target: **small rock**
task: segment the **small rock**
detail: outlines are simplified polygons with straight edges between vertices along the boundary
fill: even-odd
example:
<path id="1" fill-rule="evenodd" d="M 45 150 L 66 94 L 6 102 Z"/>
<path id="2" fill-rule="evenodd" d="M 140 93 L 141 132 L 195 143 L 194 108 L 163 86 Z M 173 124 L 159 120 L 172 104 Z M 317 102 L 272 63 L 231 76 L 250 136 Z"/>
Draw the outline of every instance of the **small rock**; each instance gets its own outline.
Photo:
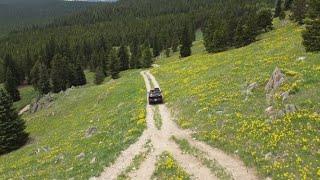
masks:
<path id="1" fill-rule="evenodd" d="M 71 171 L 75 168 L 71 167 L 65 171 L 69 172 L 67 171 Z"/>
<path id="2" fill-rule="evenodd" d="M 270 160 L 272 157 L 272 152 L 270 152 L 264 155 L 266 156 L 264 157 L 266 160 Z"/>
<path id="3" fill-rule="evenodd" d="M 92 158 L 92 160 L 90 162 L 90 164 L 92 164 L 96 163 L 96 157 Z"/>
<path id="4" fill-rule="evenodd" d="M 269 106 L 265 111 L 265 113 L 269 116 L 273 115 L 274 114 L 274 110 L 273 106 Z"/>
<path id="5" fill-rule="evenodd" d="M 85 153 L 83 152 L 81 153 L 75 157 L 78 159 L 80 159 L 80 160 L 85 158 Z"/>
<path id="6" fill-rule="evenodd" d="M 279 110 L 281 111 L 278 111 L 277 115 L 278 117 L 282 117 L 285 116 L 285 112 L 283 110 Z"/>
<path id="7" fill-rule="evenodd" d="M 54 163 L 56 164 L 64 160 L 64 155 L 63 154 L 59 154 L 56 158 L 55 162 Z"/>
<path id="8" fill-rule="evenodd" d="M 274 97 L 273 94 L 266 94 L 266 101 L 268 105 L 272 105 L 274 101 Z"/>
<path id="9" fill-rule="evenodd" d="M 303 61 L 307 58 L 304 56 L 300 56 L 302 57 L 298 57 L 297 60 L 299 61 Z"/>
<path id="10" fill-rule="evenodd" d="M 34 113 L 37 112 L 38 108 L 38 104 L 33 104 L 30 110 L 30 113 Z"/>
<path id="11" fill-rule="evenodd" d="M 257 82 L 253 82 L 255 83 L 251 83 L 247 88 L 248 89 L 246 90 L 251 92 L 258 87 L 258 83 Z"/>
<path id="12" fill-rule="evenodd" d="M 289 92 L 285 92 L 281 94 L 282 100 L 283 103 L 288 100 L 289 96 Z"/>
<path id="13" fill-rule="evenodd" d="M 86 130 L 85 137 L 88 138 L 93 136 L 97 131 L 97 127 L 90 127 L 90 128 Z"/>
<path id="14" fill-rule="evenodd" d="M 224 112 L 222 111 L 216 111 L 216 114 L 219 115 L 223 115 Z"/>
<path id="15" fill-rule="evenodd" d="M 296 111 L 297 111 L 297 107 L 293 104 L 288 104 L 286 105 L 285 106 L 285 113 L 288 114 L 292 113 Z"/>
<path id="16" fill-rule="evenodd" d="M 49 152 L 50 150 L 50 148 L 48 147 L 42 147 L 42 150 L 45 152 Z"/>

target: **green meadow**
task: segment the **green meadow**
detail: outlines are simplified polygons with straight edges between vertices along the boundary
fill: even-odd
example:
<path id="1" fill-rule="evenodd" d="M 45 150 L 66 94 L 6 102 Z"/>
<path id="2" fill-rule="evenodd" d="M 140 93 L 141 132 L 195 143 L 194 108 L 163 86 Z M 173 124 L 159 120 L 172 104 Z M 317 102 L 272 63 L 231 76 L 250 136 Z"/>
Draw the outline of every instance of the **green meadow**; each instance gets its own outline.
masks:
<path id="1" fill-rule="evenodd" d="M 27 114 L 22 117 L 26 120 L 27 130 L 30 134 L 30 139 L 29 143 L 20 149 L 0 157 L 0 169 L 1 179 L 18 179 L 22 178 L 29 179 L 66 179 L 70 178 L 81 179 L 85 179 L 97 175 L 102 172 L 103 168 L 114 161 L 121 151 L 137 140 L 146 126 L 145 121 L 145 89 L 143 80 L 140 76 L 139 71 L 128 71 L 121 74 L 121 78 L 117 80 L 108 80 L 103 84 L 99 86 L 93 86 L 91 82 L 93 75 L 87 72 L 89 84 L 85 86 L 68 90 L 63 93 L 53 95 L 54 100 L 51 106 L 34 114 Z M 94 133 L 87 136 L 86 134 L 89 129 L 95 129 Z"/>
<path id="2" fill-rule="evenodd" d="M 320 155 L 319 151 L 320 143 L 320 136 L 319 132 L 320 126 L 320 53 L 306 53 L 302 44 L 301 32 L 303 28 L 288 21 L 275 20 L 273 30 L 260 36 L 258 40 L 250 45 L 245 47 L 214 54 L 205 53 L 203 43 L 200 37 L 193 45 L 193 56 L 181 60 L 178 54 L 174 54 L 170 57 L 158 60 L 159 67 L 152 70 L 164 92 L 166 101 L 176 115 L 176 121 L 183 128 L 191 128 L 196 132 L 195 137 L 223 150 L 229 153 L 238 155 L 247 165 L 256 167 L 259 175 L 276 179 L 315 179 L 320 177 Z M 274 109 L 283 110 L 287 104 L 293 104 L 297 107 L 297 111 L 275 119 L 270 119 L 265 112 L 268 107 L 266 96 L 265 87 L 275 67 L 279 67 L 286 76 L 286 80 L 274 95 Z M 247 86 L 252 83 L 257 83 L 258 87 L 250 94 L 246 94 Z M 282 102 L 281 94 L 286 91 L 291 93 L 286 102 Z"/>

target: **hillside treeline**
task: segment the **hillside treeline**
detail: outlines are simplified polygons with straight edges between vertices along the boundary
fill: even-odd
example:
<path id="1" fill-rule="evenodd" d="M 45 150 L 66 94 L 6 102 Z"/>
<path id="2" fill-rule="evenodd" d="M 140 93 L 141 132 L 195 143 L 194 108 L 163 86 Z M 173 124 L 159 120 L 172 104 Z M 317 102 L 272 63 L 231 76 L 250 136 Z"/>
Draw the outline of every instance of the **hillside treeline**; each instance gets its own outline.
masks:
<path id="1" fill-rule="evenodd" d="M 34 85 L 39 89 L 38 80 L 41 73 L 32 73 L 37 69 L 43 68 L 49 73 L 45 77 L 49 76 L 48 84 L 53 85 L 52 73 L 55 61 L 64 62 L 71 65 L 68 69 L 89 69 L 99 75 L 108 76 L 115 72 L 132 68 L 147 67 L 151 65 L 150 58 L 159 56 L 163 49 L 167 52 L 179 50 L 182 41 L 188 44 L 195 39 L 195 31 L 200 28 L 204 31 L 207 50 L 212 53 L 210 42 L 216 42 L 216 35 L 227 29 L 232 31 L 220 36 L 227 39 L 223 48 L 234 45 L 234 34 L 243 35 L 235 40 L 239 46 L 251 43 L 258 32 L 251 32 L 251 25 L 257 23 L 257 16 L 261 17 L 270 16 L 269 6 L 273 4 L 273 0 L 263 0 L 259 1 L 251 0 L 178 0 L 174 1 L 168 0 L 120 0 L 120 2 L 101 5 L 81 12 L 57 19 L 45 27 L 35 27 L 12 33 L 7 38 L 0 40 L 0 57 L 11 57 L 16 65 L 18 83 L 27 82 Z M 0 68 L 1 81 L 5 82 L 6 76 L 5 68 Z M 70 81 L 65 80 L 63 87 L 58 90 L 63 90 L 71 85 Z M 188 49 L 183 48 L 184 53 L 183 57 L 191 53 Z M 231 24 L 226 27 L 221 24 Z M 261 9 L 266 10 L 260 14 Z M 210 33 L 214 33 L 213 37 Z"/>

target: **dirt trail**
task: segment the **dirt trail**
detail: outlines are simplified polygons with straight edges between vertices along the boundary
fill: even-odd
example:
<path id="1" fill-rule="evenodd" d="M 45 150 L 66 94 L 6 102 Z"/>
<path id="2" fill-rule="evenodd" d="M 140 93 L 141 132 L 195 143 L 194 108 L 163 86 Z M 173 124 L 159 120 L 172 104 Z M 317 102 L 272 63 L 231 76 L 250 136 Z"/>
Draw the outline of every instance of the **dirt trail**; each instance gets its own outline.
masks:
<path id="1" fill-rule="evenodd" d="M 147 105 L 146 109 L 147 111 L 146 119 L 147 123 L 147 128 L 143 134 L 136 143 L 131 145 L 127 150 L 123 151 L 114 164 L 106 168 L 104 172 L 98 177 L 91 179 L 114 179 L 131 164 L 134 157 L 138 154 L 143 151 L 143 147 L 149 138 L 153 146 L 153 150 L 147 157 L 137 170 L 129 173 L 129 177 L 132 179 L 140 179 L 138 180 L 150 179 L 155 169 L 157 158 L 162 152 L 166 151 L 170 152 L 179 164 L 182 167 L 195 179 L 215 180 L 219 178 L 214 176 L 210 169 L 205 166 L 196 158 L 188 154 L 184 154 L 180 149 L 178 145 L 171 140 L 172 136 L 188 140 L 191 145 L 206 153 L 209 159 L 218 161 L 217 162 L 222 166 L 232 175 L 234 179 L 243 179 L 247 180 L 258 179 L 253 170 L 246 168 L 242 162 L 237 158 L 228 155 L 223 152 L 204 143 L 193 139 L 191 135 L 190 131 L 181 129 L 174 123 L 169 110 L 164 103 L 163 105 L 159 105 L 159 110 L 162 120 L 162 127 L 160 131 L 155 127 L 154 120 L 154 113 L 155 109 L 153 106 Z M 147 91 L 150 91 L 151 87 L 160 87 L 156 79 L 147 70 L 141 73 L 145 81 Z"/>

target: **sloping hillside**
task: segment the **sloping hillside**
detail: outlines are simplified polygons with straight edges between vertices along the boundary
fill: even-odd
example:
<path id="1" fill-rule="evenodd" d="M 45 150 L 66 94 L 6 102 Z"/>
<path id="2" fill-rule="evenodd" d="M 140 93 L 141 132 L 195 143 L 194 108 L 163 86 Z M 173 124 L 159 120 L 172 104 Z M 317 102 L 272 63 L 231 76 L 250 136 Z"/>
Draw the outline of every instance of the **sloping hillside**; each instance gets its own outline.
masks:
<path id="1" fill-rule="evenodd" d="M 64 93 L 57 94 L 53 96 L 53 101 L 48 109 L 42 110 L 34 114 L 30 114 L 23 117 L 27 123 L 27 130 L 30 134 L 31 139 L 28 145 L 12 153 L 0 157 L 0 169 L 1 179 L 17 179 L 21 178 L 32 179 L 66 179 L 74 177 L 76 179 L 85 179 L 97 175 L 102 171 L 103 167 L 115 160 L 121 150 L 125 149 L 139 137 L 145 127 L 145 92 L 143 80 L 140 76 L 138 71 L 130 71 L 121 74 L 122 78 L 115 81 L 111 80 L 100 86 L 93 86 L 90 84 L 86 86 L 69 90 Z"/>
<path id="2" fill-rule="evenodd" d="M 160 83 L 165 94 L 166 102 L 170 104 L 180 127 L 193 129 L 196 133 L 196 137 L 228 152 L 239 155 L 248 165 L 256 166 L 260 174 L 266 177 L 270 176 L 276 179 L 312 179 L 320 176 L 319 162 L 320 156 L 319 152 L 320 142 L 319 135 L 320 123 L 320 88 L 320 53 L 305 53 L 302 43 L 301 34 L 302 28 L 287 21 L 280 22 L 276 21 L 274 30 L 261 36 L 258 41 L 246 47 L 215 54 L 204 53 L 201 40 L 194 43 L 194 56 L 180 60 L 176 54 L 169 58 L 158 60 L 159 67 L 152 71 Z M 286 112 L 286 106 L 295 106 L 298 110 L 293 113 L 288 113 L 284 116 L 279 116 L 273 120 L 264 112 L 269 106 L 266 99 L 265 87 L 275 67 L 279 67 L 286 76 L 285 81 L 275 93 L 273 108 L 273 112 Z M 258 87 L 251 92 L 247 92 L 249 85 L 257 82 Z M 282 101 L 282 92 L 290 92 L 289 97 Z"/>

